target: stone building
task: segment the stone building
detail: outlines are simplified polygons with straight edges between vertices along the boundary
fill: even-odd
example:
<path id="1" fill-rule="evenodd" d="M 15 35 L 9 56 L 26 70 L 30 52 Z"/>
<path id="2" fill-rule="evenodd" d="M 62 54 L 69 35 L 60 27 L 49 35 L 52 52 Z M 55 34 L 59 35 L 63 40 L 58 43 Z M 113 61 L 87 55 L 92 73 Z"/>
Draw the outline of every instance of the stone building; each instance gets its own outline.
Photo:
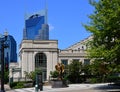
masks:
<path id="1" fill-rule="evenodd" d="M 58 54 L 59 62 L 60 62 L 66 65 L 69 64 L 70 64 L 71 61 L 78 61 L 83 63 L 84 64 L 90 64 L 90 60 L 87 58 L 86 57 L 87 53 L 86 55 L 86 50 L 88 46 L 87 47 L 87 42 L 92 39 L 92 36 L 89 36 L 89 37 L 79 42 L 72 45 L 66 49 L 63 50 L 59 50 L 59 56 Z"/>
<path id="2" fill-rule="evenodd" d="M 57 64 L 58 58 L 58 41 L 56 40 L 23 40 L 20 47 L 20 66 L 22 74 L 22 75 L 20 76 L 25 77 L 24 72 L 24 71 L 28 71 L 27 72 L 33 71 L 37 68 L 38 70 L 38 68 L 42 70 L 43 78 L 45 80 L 49 78 L 49 74 L 51 70 L 52 72 L 55 68 L 53 67 Z"/>

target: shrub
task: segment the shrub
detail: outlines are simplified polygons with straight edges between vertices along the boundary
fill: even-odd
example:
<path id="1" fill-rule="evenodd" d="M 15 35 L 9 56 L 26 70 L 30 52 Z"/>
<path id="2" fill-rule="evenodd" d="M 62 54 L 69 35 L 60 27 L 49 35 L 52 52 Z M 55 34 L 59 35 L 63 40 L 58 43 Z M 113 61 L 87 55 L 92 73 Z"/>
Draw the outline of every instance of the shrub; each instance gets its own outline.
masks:
<path id="1" fill-rule="evenodd" d="M 59 75 L 60 74 L 56 71 L 51 71 L 50 74 L 52 78 L 57 78 Z"/>
<path id="2" fill-rule="evenodd" d="M 68 75 L 68 79 L 70 82 L 71 83 L 81 83 L 85 80 L 79 75 L 72 74 Z"/>
<path id="3" fill-rule="evenodd" d="M 26 82 L 12 82 L 14 83 L 10 83 L 10 88 L 16 89 L 19 88 L 24 88 L 24 83 Z"/>
<path id="4" fill-rule="evenodd" d="M 98 82 L 97 78 L 91 78 L 90 81 L 90 83 L 97 83 Z"/>
<path id="5" fill-rule="evenodd" d="M 24 82 L 18 82 L 16 86 L 14 87 L 15 89 L 20 88 L 24 88 Z"/>
<path id="6" fill-rule="evenodd" d="M 120 81 L 120 77 L 118 76 L 108 76 L 107 78 L 108 82 L 115 82 Z"/>
<path id="7" fill-rule="evenodd" d="M 90 83 L 102 83 L 102 78 L 96 77 L 94 77 L 90 79 Z"/>
<path id="8" fill-rule="evenodd" d="M 10 88 L 12 88 L 16 86 L 17 84 L 17 82 L 13 82 L 11 83 L 10 84 Z"/>

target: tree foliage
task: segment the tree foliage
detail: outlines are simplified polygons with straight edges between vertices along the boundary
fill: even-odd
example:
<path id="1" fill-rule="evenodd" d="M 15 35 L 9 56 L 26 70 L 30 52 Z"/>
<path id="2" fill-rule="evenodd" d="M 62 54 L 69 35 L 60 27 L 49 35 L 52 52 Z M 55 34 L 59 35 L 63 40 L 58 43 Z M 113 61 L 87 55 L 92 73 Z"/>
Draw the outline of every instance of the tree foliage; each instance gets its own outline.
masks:
<path id="1" fill-rule="evenodd" d="M 94 13 L 89 16 L 89 17 L 91 20 L 89 24 L 87 25 L 85 25 L 85 27 L 88 31 L 92 33 L 93 37 L 93 39 L 89 44 L 91 48 L 89 48 L 88 53 L 88 54 L 91 59 L 92 57 L 94 61 L 97 60 L 101 61 L 101 63 L 108 64 L 115 64 L 116 66 L 120 64 L 120 32 L 120 0 L 98 0 L 100 1 L 93 0 L 89 0 L 91 1 L 90 4 L 95 8 Z"/>
<path id="2" fill-rule="evenodd" d="M 74 61 L 74 59 L 68 66 L 69 74 L 69 78 L 70 82 L 75 83 L 81 82 L 80 74 L 82 73 L 82 63 L 78 61 Z"/>
<path id="3" fill-rule="evenodd" d="M 35 81 L 36 77 L 37 72 L 38 73 L 42 73 L 42 71 L 38 69 L 37 69 L 34 71 L 28 72 L 24 71 L 25 77 L 32 80 L 33 81 Z"/>

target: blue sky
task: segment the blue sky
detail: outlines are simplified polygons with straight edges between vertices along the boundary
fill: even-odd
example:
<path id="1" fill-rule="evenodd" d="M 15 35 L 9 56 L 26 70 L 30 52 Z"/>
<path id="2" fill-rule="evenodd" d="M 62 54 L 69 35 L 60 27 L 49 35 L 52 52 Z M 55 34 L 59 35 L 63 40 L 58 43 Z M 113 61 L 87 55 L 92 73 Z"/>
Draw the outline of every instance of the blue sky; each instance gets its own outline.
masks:
<path id="1" fill-rule="evenodd" d="M 93 13 L 93 7 L 89 4 L 88 0 L 47 0 L 48 12 L 48 23 L 50 26 L 50 39 L 57 40 L 58 40 L 58 46 L 60 49 L 64 49 L 88 37 L 91 34 L 87 31 L 86 31 L 82 24 L 87 24 L 90 20 L 87 16 Z M 17 43 L 17 45 L 18 47 L 21 41 L 22 41 L 23 35 L 24 22 L 24 17 L 25 13 L 30 13 L 39 11 L 43 8 L 45 4 L 45 0 L 1 0 L 0 3 L 0 34 L 3 34 L 7 28 L 8 33 L 14 37 Z"/>

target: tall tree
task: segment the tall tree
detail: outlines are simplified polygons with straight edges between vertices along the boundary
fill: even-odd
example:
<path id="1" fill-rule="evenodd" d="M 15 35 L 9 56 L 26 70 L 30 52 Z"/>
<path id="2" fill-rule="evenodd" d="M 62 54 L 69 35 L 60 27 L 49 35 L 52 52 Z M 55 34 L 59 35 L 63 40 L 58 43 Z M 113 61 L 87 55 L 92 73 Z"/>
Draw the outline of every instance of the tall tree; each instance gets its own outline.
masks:
<path id="1" fill-rule="evenodd" d="M 120 0 L 89 0 L 91 5 L 95 8 L 94 13 L 89 16 L 89 17 L 91 20 L 89 24 L 85 25 L 85 27 L 88 31 L 92 33 L 93 37 L 93 39 L 90 43 L 90 47 L 88 51 L 88 55 L 89 55 L 91 59 L 92 57 L 94 61 L 96 60 L 100 62 L 102 63 L 100 64 L 109 64 L 109 66 L 112 65 L 110 66 L 115 67 L 111 64 L 115 64 L 113 65 L 118 66 L 120 65 L 120 33 Z M 116 68 L 116 72 L 120 71 L 119 67 L 117 70 Z"/>
<path id="2" fill-rule="evenodd" d="M 82 69 L 82 63 L 77 60 L 73 60 L 68 66 L 69 72 L 69 78 L 70 82 L 74 83 L 78 83 L 81 82 L 80 73 L 81 75 Z"/>

